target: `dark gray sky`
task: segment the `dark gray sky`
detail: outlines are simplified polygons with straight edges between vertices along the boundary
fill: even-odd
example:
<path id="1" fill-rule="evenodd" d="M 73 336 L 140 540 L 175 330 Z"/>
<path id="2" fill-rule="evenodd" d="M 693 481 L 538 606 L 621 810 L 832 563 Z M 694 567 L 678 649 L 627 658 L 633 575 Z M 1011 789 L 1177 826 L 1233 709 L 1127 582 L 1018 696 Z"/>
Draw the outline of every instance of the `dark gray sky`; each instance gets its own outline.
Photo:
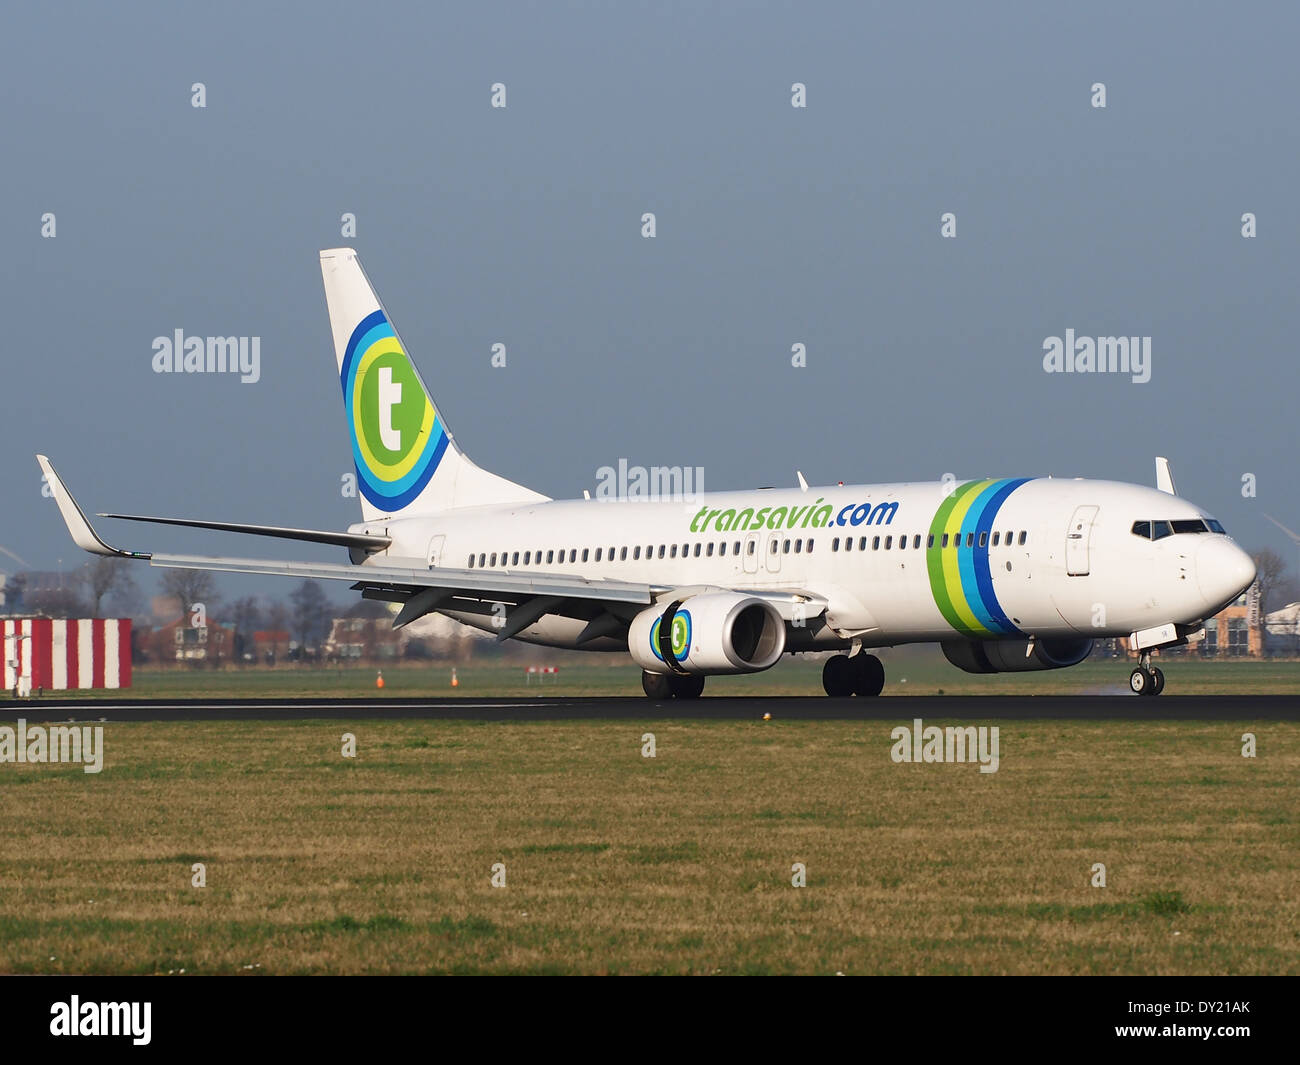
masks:
<path id="1" fill-rule="evenodd" d="M 1170 456 L 1181 494 L 1213 510 L 1248 548 L 1272 546 L 1294 567 L 1297 553 L 1261 512 L 1300 529 L 1296 466 L 1298 175 L 1299 15 L 1281 5 L 1104 4 L 1044 5 L 686 4 L 132 5 L 7 8 L 0 50 L 4 351 L 0 543 L 42 570 L 79 564 L 31 455 L 46 450 L 87 508 L 344 528 L 360 511 L 338 488 L 351 463 L 317 259 L 319 248 L 354 245 L 460 443 L 479 464 L 556 497 L 578 496 L 605 464 L 704 466 L 707 489 L 818 482 L 1051 474 L 1153 482 L 1153 455 Z M 261 336 L 262 380 L 153 374 L 151 341 L 179 327 L 189 334 Z M 1066 332 L 1152 336 L 1152 381 L 1043 373 L 1043 339 Z M 283 545 L 105 522 L 128 547 L 278 554 Z M 957 239 L 939 238 L 942 212 L 957 213 Z M 506 83 L 508 108 L 489 107 L 491 83 Z M 641 239 L 642 212 L 657 213 L 658 237 Z M 508 368 L 490 367 L 491 344 L 507 344 Z M 790 107 L 793 82 L 807 84 L 808 108 Z M 357 214 L 357 239 L 340 237 L 342 213 Z M 57 238 L 40 238 L 42 213 L 57 214 Z M 807 344 L 808 368 L 789 366 L 793 343 Z M 191 108 L 191 83 L 206 84 L 207 109 Z M 1245 211 L 1258 215 L 1258 238 L 1240 237 Z M 1107 108 L 1090 107 L 1092 83 L 1106 83 Z M 1258 499 L 1241 497 L 1242 474 L 1258 477 Z"/>

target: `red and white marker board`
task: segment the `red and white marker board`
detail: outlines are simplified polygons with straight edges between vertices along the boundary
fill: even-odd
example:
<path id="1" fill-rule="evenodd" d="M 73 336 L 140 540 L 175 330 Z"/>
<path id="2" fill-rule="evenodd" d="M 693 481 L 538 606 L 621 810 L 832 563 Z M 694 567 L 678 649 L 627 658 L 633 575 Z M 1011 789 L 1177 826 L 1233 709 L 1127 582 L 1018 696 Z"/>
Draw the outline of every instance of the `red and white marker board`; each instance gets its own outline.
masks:
<path id="1" fill-rule="evenodd" d="M 2 650 L 3 690 L 14 691 L 20 676 L 30 679 L 32 689 L 57 690 L 88 688 L 122 688 L 131 686 L 131 619 L 65 619 L 27 618 L 23 619 L 0 619 L 0 646 Z"/>

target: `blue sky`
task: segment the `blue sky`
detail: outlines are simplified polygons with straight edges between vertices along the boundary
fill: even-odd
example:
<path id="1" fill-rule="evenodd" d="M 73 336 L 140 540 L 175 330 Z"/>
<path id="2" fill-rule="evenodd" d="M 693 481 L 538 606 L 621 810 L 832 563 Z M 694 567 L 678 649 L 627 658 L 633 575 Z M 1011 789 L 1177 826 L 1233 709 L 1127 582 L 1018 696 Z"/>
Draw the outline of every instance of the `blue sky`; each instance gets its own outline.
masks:
<path id="1" fill-rule="evenodd" d="M 35 5 L 8 11 L 0 52 L 0 137 L 7 153 L 0 210 L 7 337 L 3 383 L 0 543 L 40 570 L 79 564 L 31 455 L 45 450 L 88 508 L 342 529 L 360 513 L 338 490 L 350 456 L 317 260 L 319 248 L 354 245 L 460 443 L 480 465 L 556 497 L 578 496 L 607 464 L 704 466 L 708 489 L 793 483 L 797 467 L 814 483 L 1049 474 L 1153 482 L 1153 455 L 1170 456 L 1181 494 L 1211 509 L 1247 548 L 1273 547 L 1294 567 L 1295 551 L 1262 511 L 1298 529 L 1294 261 L 1299 246 L 1296 12 L 1276 5 L 994 5 L 476 4 L 459 5 Z M 153 373 L 151 341 L 175 331 L 261 337 L 261 380 Z M 1043 373 L 1043 340 L 1063 333 L 1152 336 L 1152 379 Z M 105 522 L 105 532 L 135 548 L 283 555 L 286 545 Z M 290 589 L 229 580 L 222 588 L 284 595 Z M 957 238 L 940 238 L 940 215 L 957 214 Z M 790 107 L 792 83 L 807 84 L 807 108 Z M 356 240 L 339 235 L 342 213 L 357 215 Z M 507 108 L 489 107 L 494 82 L 507 85 Z M 1258 237 L 1241 238 L 1242 213 L 1257 215 Z M 790 367 L 793 343 L 807 345 L 808 367 Z M 644 211 L 656 213 L 656 239 L 640 237 Z M 1092 83 L 1106 84 L 1106 109 L 1090 106 Z M 207 107 L 191 107 L 192 83 L 205 83 Z M 507 368 L 489 364 L 496 342 L 507 344 Z M 44 213 L 56 214 L 57 237 L 41 239 Z M 334 558 L 338 552 L 288 545 L 289 553 Z M 1256 475 L 1258 498 L 1242 498 L 1243 474 Z"/>

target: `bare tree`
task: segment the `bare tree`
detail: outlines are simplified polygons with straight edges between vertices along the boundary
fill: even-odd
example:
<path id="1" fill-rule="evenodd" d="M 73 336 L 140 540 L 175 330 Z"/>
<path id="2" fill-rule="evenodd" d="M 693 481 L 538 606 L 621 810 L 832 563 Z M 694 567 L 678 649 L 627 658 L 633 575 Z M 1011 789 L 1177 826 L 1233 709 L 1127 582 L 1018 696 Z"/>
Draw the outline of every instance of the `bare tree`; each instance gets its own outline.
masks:
<path id="1" fill-rule="evenodd" d="M 299 639 L 304 653 L 308 647 L 319 642 L 328 632 L 332 605 L 317 582 L 305 579 L 290 596 L 293 628 Z"/>
<path id="2" fill-rule="evenodd" d="M 88 597 L 92 607 L 91 616 L 100 618 L 102 603 L 106 596 L 125 597 L 136 590 L 132 568 L 133 562 L 117 556 L 97 556 L 86 564 L 86 574 L 85 581 Z"/>
<path id="3" fill-rule="evenodd" d="M 1262 617 L 1267 613 L 1270 600 L 1284 578 L 1286 567 L 1284 561 L 1276 552 L 1266 548 L 1255 552 L 1253 556 L 1257 571 L 1256 579 L 1260 590 L 1260 612 Z"/>
<path id="4" fill-rule="evenodd" d="M 244 654 L 255 651 L 254 634 L 263 624 L 263 613 L 260 601 L 255 596 L 246 596 L 235 601 L 231 609 L 231 620 L 235 627 L 234 650 L 237 660 L 242 662 Z"/>
<path id="5" fill-rule="evenodd" d="M 212 573 L 203 570 L 169 569 L 164 575 L 161 582 L 164 593 L 180 600 L 182 613 L 186 613 L 197 603 L 203 603 L 209 610 L 218 598 L 215 581 Z"/>

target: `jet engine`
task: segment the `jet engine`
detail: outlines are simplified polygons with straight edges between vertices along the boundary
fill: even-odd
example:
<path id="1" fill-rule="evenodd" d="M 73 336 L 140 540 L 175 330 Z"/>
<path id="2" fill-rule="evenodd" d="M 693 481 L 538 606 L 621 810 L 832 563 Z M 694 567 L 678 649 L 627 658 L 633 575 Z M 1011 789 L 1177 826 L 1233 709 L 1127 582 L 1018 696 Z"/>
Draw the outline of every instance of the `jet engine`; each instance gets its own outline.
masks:
<path id="1" fill-rule="evenodd" d="M 737 593 L 707 593 L 651 607 L 637 614 L 629 626 L 628 643 L 631 656 L 645 671 L 667 674 L 736 674 L 762 671 L 777 663 L 785 648 L 785 623 L 774 605 L 762 599 Z"/>
<path id="2" fill-rule="evenodd" d="M 1080 664 L 1091 652 L 1094 641 L 1090 638 L 1035 639 L 1030 652 L 1031 641 L 1002 640 L 998 641 L 980 641 L 962 640 L 941 642 L 941 647 L 946 658 L 955 666 L 969 673 L 985 673 L 1033 671 L 1062 668 Z"/>

